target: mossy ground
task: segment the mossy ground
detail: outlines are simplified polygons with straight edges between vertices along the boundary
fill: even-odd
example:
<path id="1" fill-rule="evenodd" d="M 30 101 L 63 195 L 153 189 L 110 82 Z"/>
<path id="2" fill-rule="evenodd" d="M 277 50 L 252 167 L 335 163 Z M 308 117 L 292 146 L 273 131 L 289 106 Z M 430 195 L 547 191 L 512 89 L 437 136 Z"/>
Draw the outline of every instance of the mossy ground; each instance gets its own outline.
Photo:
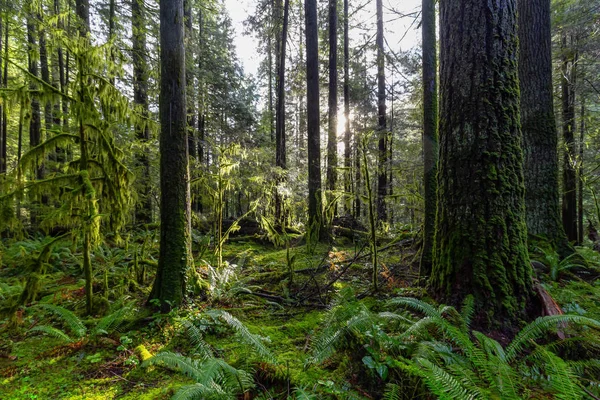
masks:
<path id="1" fill-rule="evenodd" d="M 371 398 L 364 383 L 369 377 L 360 376 L 363 366 L 350 355 L 340 354 L 323 365 L 305 367 L 312 339 L 323 325 L 323 317 L 329 303 L 339 289 L 350 284 L 357 293 L 369 294 L 370 265 L 368 256 L 356 260 L 340 279 L 325 289 L 340 273 L 361 247 L 352 244 L 320 245 L 311 250 L 304 245 L 292 246 L 289 251 L 249 239 L 226 244 L 224 259 L 237 266 L 237 283 L 226 285 L 216 298 L 209 300 L 193 297 L 188 305 L 175 315 L 160 315 L 142 306 L 150 288 L 152 270 L 143 284 L 134 283 L 135 275 L 131 269 L 133 245 L 95 257 L 97 296 L 103 297 L 103 277 L 105 268 L 109 277 L 108 303 L 115 304 L 122 299 L 137 303 L 139 312 L 118 331 L 105 336 L 67 344 L 59 339 L 28 332 L 31 327 L 42 322 L 40 315 L 29 308 L 20 309 L 14 319 L 0 320 L 0 399 L 169 399 L 181 385 L 193 383 L 181 374 L 158 367 L 142 368 L 134 349 L 141 344 L 153 354 L 166 349 L 192 356 L 191 344 L 175 329 L 175 317 L 192 316 L 208 308 L 224 309 L 243 322 L 250 332 L 261 336 L 278 361 L 275 366 L 260 362 L 234 334 L 226 330 L 209 333 L 205 338 L 218 355 L 234 366 L 251 366 L 258 383 L 250 398 L 286 399 L 296 387 L 309 388 L 322 399 Z M 51 261 L 52 267 L 44 278 L 40 294 L 41 302 L 58 304 L 83 315 L 84 300 L 76 253 L 64 259 L 58 249 Z M 412 288 L 418 269 L 414 250 L 401 244 L 382 252 L 380 275 L 384 296 L 402 287 L 406 293 L 423 293 L 421 289 Z M 570 282 L 548 284 L 549 291 L 567 312 L 582 313 L 593 318 L 600 318 L 600 283 Z M 24 276 L 19 270 L 19 260 L 26 260 L 24 256 L 5 260 L 0 272 L 0 301 L 9 302 L 23 285 Z M 232 290 L 244 286 L 254 292 L 274 296 L 281 301 Z M 156 257 L 157 243 L 147 249 L 147 259 Z M 292 266 L 295 272 L 290 285 L 289 260 L 295 256 Z M 372 308 L 377 308 L 377 298 L 366 298 Z M 89 328 L 97 322 L 95 318 L 84 319 Z M 198 271 L 203 272 L 205 262 L 197 259 Z M 210 263 L 212 258 L 208 252 L 203 258 Z"/>

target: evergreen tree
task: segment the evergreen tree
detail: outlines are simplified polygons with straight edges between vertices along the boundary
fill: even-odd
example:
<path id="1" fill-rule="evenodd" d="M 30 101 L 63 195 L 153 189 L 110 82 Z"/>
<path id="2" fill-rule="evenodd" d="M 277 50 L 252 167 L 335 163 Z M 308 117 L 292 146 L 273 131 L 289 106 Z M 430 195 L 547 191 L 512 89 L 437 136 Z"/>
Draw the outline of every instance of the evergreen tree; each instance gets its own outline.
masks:
<path id="1" fill-rule="evenodd" d="M 546 237 L 563 258 L 573 252 L 567 240 L 560 218 L 558 174 L 558 136 L 554 114 L 552 78 L 552 66 L 550 0 L 518 0 L 520 54 L 519 52 L 519 70 L 521 101 L 521 122 L 523 135 L 525 162 L 524 166 L 526 214 L 528 234 Z"/>
<path id="2" fill-rule="evenodd" d="M 467 294 L 473 294 L 479 308 L 477 321 L 482 325 L 498 324 L 508 330 L 517 327 L 517 322 L 524 318 L 532 297 L 532 273 L 527 251 L 523 175 L 522 135 L 520 129 L 517 55 L 516 0 L 501 0 L 492 4 L 473 0 L 449 0 L 441 3 L 441 81 L 440 150 L 438 185 L 438 203 L 431 283 L 432 288 L 439 298 L 448 303 L 459 304 Z"/>
<path id="3" fill-rule="evenodd" d="M 305 0 L 306 65 L 307 99 L 308 173 L 308 228 L 319 236 L 324 235 L 322 227 L 322 203 L 320 145 L 319 76 L 317 11 L 316 0 Z"/>
<path id="4" fill-rule="evenodd" d="M 437 76 L 436 23 L 435 0 L 423 0 L 421 17 L 422 38 L 423 112 L 423 151 L 424 173 L 423 181 L 424 187 L 424 207 L 423 244 L 421 258 L 421 274 L 428 276 L 431 271 L 431 260 L 435 229 L 436 197 L 437 161 L 438 145 L 437 128 L 438 120 Z"/>
<path id="5" fill-rule="evenodd" d="M 161 232 L 158 268 L 150 298 L 160 300 L 163 310 L 178 306 L 184 301 L 186 290 L 186 277 L 191 257 L 191 228 L 190 223 L 191 211 L 188 158 L 187 123 L 184 34 L 184 17 L 183 0 L 165 0 L 160 2 L 160 61 L 161 67 L 160 94 L 160 117 L 161 127 L 160 140 Z"/>

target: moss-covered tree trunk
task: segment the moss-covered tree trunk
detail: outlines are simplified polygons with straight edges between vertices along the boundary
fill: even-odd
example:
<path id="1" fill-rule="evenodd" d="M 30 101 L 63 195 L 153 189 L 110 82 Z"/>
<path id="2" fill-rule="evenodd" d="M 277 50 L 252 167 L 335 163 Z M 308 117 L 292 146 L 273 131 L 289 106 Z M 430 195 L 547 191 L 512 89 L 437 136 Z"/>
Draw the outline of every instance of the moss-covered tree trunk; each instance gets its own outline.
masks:
<path id="1" fill-rule="evenodd" d="M 532 296 L 531 268 L 526 246 L 526 234 L 522 142 L 519 117 L 519 95 L 517 61 L 516 0 L 499 0 L 495 2 L 482 2 L 478 0 L 448 0 L 441 2 L 441 53 L 440 90 L 441 104 L 440 127 L 440 151 L 438 185 L 438 203 L 431 283 L 432 288 L 441 301 L 456 305 L 468 294 L 474 294 L 478 308 L 476 323 L 483 326 L 502 325 L 509 329 L 525 316 L 525 310 Z"/>
<path id="2" fill-rule="evenodd" d="M 438 111 L 437 82 L 436 23 L 435 0 L 422 0 L 422 43 L 423 65 L 422 69 L 423 77 L 423 150 L 424 172 L 424 209 L 423 242 L 420 274 L 427 277 L 431 272 L 432 253 L 435 228 L 436 202 L 438 136 L 437 127 Z"/>
<path id="3" fill-rule="evenodd" d="M 134 98 L 134 102 L 137 106 L 142 117 L 147 118 L 149 114 L 148 89 L 148 70 L 146 56 L 146 22 L 144 5 L 142 0 L 132 0 L 131 5 L 132 35 L 133 90 Z M 138 180 L 139 201 L 137 202 L 135 212 L 136 222 L 143 223 L 150 223 L 152 220 L 152 212 L 150 166 L 150 162 L 144 148 L 136 157 L 139 164 L 142 170 L 142 178 Z M 145 143 L 149 141 L 150 137 L 150 132 L 148 124 L 144 121 L 135 125 L 137 139 Z"/>
<path id="4" fill-rule="evenodd" d="M 524 146 L 525 164 L 524 173 L 525 181 L 526 217 L 528 233 L 547 238 L 563 258 L 573 251 L 567 240 L 560 218 L 559 192 L 558 143 L 557 129 L 554 115 L 553 98 L 551 32 L 550 0 L 518 0 L 520 53 L 519 60 L 519 70 L 521 101 L 521 120 Z"/>
<path id="5" fill-rule="evenodd" d="M 344 107 L 344 119 L 345 123 L 344 128 L 344 189 L 346 193 L 353 193 L 352 174 L 352 154 L 351 141 L 350 118 L 350 99 L 349 54 L 349 7 L 348 0 L 344 0 L 343 5 L 344 14 L 343 19 L 343 36 L 344 40 L 343 45 L 343 60 L 344 78 L 343 85 Z M 353 211 L 350 198 L 346 203 L 345 210 L 346 214 L 351 215 Z"/>
<path id="6" fill-rule="evenodd" d="M 319 78 L 318 45 L 317 6 L 316 0 L 305 0 L 306 50 L 307 107 L 308 165 L 308 189 L 309 193 L 308 206 L 308 226 L 312 232 L 320 237 L 324 234 L 322 227 L 322 200 L 321 177 L 320 146 L 320 122 L 319 99 Z"/>
<path id="7" fill-rule="evenodd" d="M 189 191 L 188 146 L 186 131 L 187 124 L 185 64 L 183 0 L 162 0 L 160 4 L 160 47 L 161 75 L 159 111 L 161 124 L 160 145 L 161 231 L 158 269 L 150 297 L 161 301 L 163 311 L 180 305 L 184 299 L 186 287 L 186 274 L 190 257 L 190 217 L 191 213 Z"/>
<path id="8" fill-rule="evenodd" d="M 387 216 L 386 197 L 388 194 L 388 177 L 387 173 L 388 163 L 388 139 L 387 120 L 386 97 L 385 70 L 384 33 L 383 10 L 383 5 L 382 0 L 376 0 L 377 30 L 376 36 L 377 58 L 378 103 L 378 125 L 377 129 L 378 135 L 378 177 L 377 200 L 377 215 L 380 223 L 387 221 Z"/>
<path id="9" fill-rule="evenodd" d="M 4 123 L 5 117 L 4 112 L 4 108 L 2 104 L 0 104 L 0 174 L 4 174 L 6 171 L 6 160 L 7 156 L 6 151 L 6 142 L 7 138 L 6 131 L 4 127 Z M 2 73 L 3 69 L 3 64 L 8 61 L 4 59 L 3 48 L 3 20 L 1 15 L 0 17 L 0 88 L 4 88 L 4 81 Z"/>
<path id="10" fill-rule="evenodd" d="M 287 169 L 286 140 L 285 84 L 285 74 L 287 45 L 289 18 L 289 9 L 290 5 L 289 0 L 285 0 L 283 7 L 283 17 L 281 31 L 279 58 L 277 66 L 277 88 L 276 111 L 276 132 L 275 136 L 276 144 L 276 166 L 282 168 L 283 170 Z M 282 197 L 276 190 L 275 203 L 275 217 L 277 222 L 283 226 L 284 224 L 284 206 Z M 280 183 L 284 181 L 285 177 L 281 177 Z"/>
<path id="11" fill-rule="evenodd" d="M 329 13 L 328 17 L 329 21 L 329 63 L 328 67 L 329 81 L 328 87 L 329 91 L 328 96 L 328 130 L 327 153 L 327 189 L 331 191 L 336 190 L 337 178 L 337 124 L 338 102 L 338 72 L 337 67 L 338 53 L 337 49 L 338 45 L 337 34 L 338 19 L 337 0 L 329 0 Z M 334 199 L 332 195 L 330 199 Z"/>

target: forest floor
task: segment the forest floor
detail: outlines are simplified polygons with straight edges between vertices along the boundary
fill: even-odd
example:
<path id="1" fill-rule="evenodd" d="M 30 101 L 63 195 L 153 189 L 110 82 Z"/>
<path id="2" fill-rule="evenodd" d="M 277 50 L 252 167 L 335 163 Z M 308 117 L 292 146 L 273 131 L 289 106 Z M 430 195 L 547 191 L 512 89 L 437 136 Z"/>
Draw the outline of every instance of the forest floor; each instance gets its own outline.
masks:
<path id="1" fill-rule="evenodd" d="M 66 329 L 64 324 L 33 307 L 18 310 L 14 318 L 0 321 L 0 399 L 169 399 L 181 386 L 194 382 L 184 375 L 162 367 L 140 365 L 146 350 L 153 355 L 165 350 L 192 356 L 195 349 L 181 329 L 180 320 L 199 318 L 209 309 L 224 310 L 241 321 L 251 334 L 258 335 L 276 359 L 276 363 L 264 363 L 231 329 L 219 328 L 206 330 L 204 339 L 215 353 L 233 366 L 251 368 L 257 386 L 243 398 L 282 399 L 293 398 L 294 390 L 305 387 L 320 398 L 380 398 L 385 382 L 362 363 L 358 354 L 340 354 L 321 364 L 304 366 L 311 350 L 312 339 L 324 324 L 328 306 L 342 288 L 351 286 L 357 295 L 376 308 L 378 300 L 398 295 L 426 298 L 424 290 L 414 285 L 419 273 L 411 237 L 407 233 L 403 239 L 382 246 L 380 276 L 381 290 L 375 299 L 370 292 L 371 268 L 368 247 L 341 240 L 333 245 L 308 246 L 301 244 L 281 248 L 250 238 L 238 238 L 225 246 L 225 265 L 217 275 L 206 266 L 215 259 L 205 248 L 197 248 L 196 263 L 201 274 L 212 277 L 212 289 L 209 298 L 192 298 L 184 308 L 169 314 L 159 314 L 144 306 L 151 284 L 151 276 L 141 277 L 132 268 L 142 245 L 144 258 L 152 265 L 157 253 L 156 235 L 149 240 L 133 240 L 126 246 L 103 245 L 95 254 L 94 261 L 98 309 L 95 316 L 83 320 L 88 333 L 72 340 L 46 335 L 31 328 L 44 324 Z M 77 250 L 57 245 L 50 260 L 51 267 L 43 277 L 39 303 L 60 305 L 83 316 L 85 300 Z M 580 279 L 553 282 L 543 278 L 545 287 L 565 312 L 600 319 L 600 280 L 588 282 Z M 0 269 L 0 301 L 7 301 L 22 290 L 24 282 L 24 264 L 35 251 L 27 241 L 7 245 Z M 103 316 L 126 304 L 136 309 L 118 329 L 105 334 L 91 334 Z"/>

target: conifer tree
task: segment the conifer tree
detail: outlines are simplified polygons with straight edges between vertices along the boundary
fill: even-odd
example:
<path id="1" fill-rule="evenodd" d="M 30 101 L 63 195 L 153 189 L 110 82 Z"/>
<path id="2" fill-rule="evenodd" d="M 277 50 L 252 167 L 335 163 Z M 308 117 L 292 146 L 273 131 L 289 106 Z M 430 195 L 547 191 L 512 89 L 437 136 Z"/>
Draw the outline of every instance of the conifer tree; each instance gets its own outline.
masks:
<path id="1" fill-rule="evenodd" d="M 441 100 L 440 129 L 440 151 L 438 185 L 438 204 L 431 285 L 440 300 L 448 304 L 460 304 L 466 295 L 473 294 L 479 307 L 476 319 L 481 326 L 497 325 L 509 330 L 517 327 L 518 321 L 527 317 L 526 312 L 532 298 L 532 273 L 526 245 L 526 229 L 524 196 L 522 138 L 520 127 L 517 56 L 516 0 L 502 0 L 492 3 L 485 3 L 478 0 L 449 0 L 440 3 L 441 22 L 440 93 Z"/>
<path id="2" fill-rule="evenodd" d="M 160 214 L 161 226 L 160 249 L 158 268 L 150 298 L 160 300 L 162 308 L 166 310 L 180 305 L 184 300 L 186 289 L 186 276 L 191 259 L 191 228 L 190 223 L 191 211 L 188 158 L 187 123 L 184 33 L 184 13 L 183 0 L 166 0 L 160 2 L 160 61 L 161 69 L 160 92 L 160 181 L 161 195 Z"/>

